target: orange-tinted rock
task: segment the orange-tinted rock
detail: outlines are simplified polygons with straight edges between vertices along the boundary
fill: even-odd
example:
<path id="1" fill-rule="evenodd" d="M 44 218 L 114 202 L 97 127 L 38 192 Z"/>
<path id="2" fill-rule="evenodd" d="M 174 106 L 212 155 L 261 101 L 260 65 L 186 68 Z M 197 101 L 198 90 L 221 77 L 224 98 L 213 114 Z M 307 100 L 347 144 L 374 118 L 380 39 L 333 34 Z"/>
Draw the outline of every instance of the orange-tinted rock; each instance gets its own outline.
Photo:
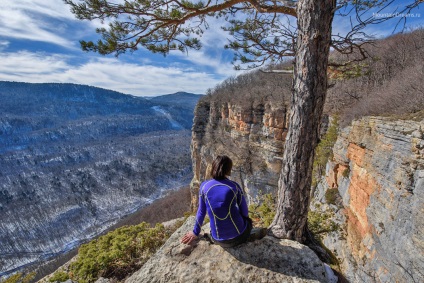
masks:
<path id="1" fill-rule="evenodd" d="M 424 264 L 420 255 L 424 254 L 424 160 L 421 156 L 424 152 L 424 121 L 397 121 L 379 117 L 367 117 L 353 123 L 351 127 L 346 128 L 340 133 L 333 150 L 333 160 L 327 164 L 326 175 L 315 193 L 316 199 L 311 203 L 312 208 L 319 207 L 333 210 L 335 221 L 343 227 L 342 231 L 327 234 L 323 238 L 324 244 L 338 255 L 345 275 L 352 282 L 424 282 L 423 272 Z M 329 188 L 337 188 L 343 202 L 341 207 L 329 206 L 323 197 Z M 318 200 L 321 205 L 316 207 Z"/>
<path id="2" fill-rule="evenodd" d="M 364 157 L 366 152 L 365 148 L 363 148 L 353 143 L 350 143 L 348 147 L 348 149 L 347 158 L 359 166 L 362 166 Z"/>
<path id="3" fill-rule="evenodd" d="M 358 223 L 357 228 L 361 235 L 361 236 L 365 236 L 366 233 L 369 232 L 369 225 L 366 210 L 370 203 L 370 196 L 377 188 L 379 186 L 371 175 L 364 169 L 355 164 L 354 164 L 352 168 L 351 180 L 348 192 L 350 196 L 350 203 L 349 207 L 354 216 L 358 219 Z"/>

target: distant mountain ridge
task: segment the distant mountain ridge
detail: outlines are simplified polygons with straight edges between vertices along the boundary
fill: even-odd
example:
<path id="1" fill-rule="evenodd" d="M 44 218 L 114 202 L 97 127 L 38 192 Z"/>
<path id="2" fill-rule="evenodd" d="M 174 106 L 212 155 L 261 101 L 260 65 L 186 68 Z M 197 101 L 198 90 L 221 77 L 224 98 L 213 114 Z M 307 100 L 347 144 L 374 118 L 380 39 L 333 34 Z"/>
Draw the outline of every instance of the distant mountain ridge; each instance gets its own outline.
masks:
<path id="1" fill-rule="evenodd" d="M 177 92 L 175 99 L 173 94 L 150 99 L 128 95 L 113 91 L 84 85 L 48 83 L 39 84 L 8 82 L 0 82 L 0 135 L 0 153 L 9 147 L 13 148 L 26 147 L 26 142 L 31 140 L 62 139 L 63 135 L 61 131 L 65 125 L 73 124 L 72 128 L 83 132 L 80 134 L 89 137 L 90 133 L 84 133 L 84 124 L 91 123 L 96 123 L 102 128 L 101 135 L 114 134 L 118 132 L 133 135 L 148 132 L 152 130 L 164 130 L 175 129 L 175 122 L 183 128 L 191 129 L 194 105 L 201 96 L 187 93 L 182 97 Z M 50 137 L 36 138 L 42 133 L 36 132 L 43 129 L 51 129 Z M 118 120 L 126 120 L 125 127 L 121 128 L 116 126 Z M 157 111 L 156 105 L 172 116 L 172 120 L 163 112 Z M 91 119 L 97 117 L 89 122 L 80 123 L 85 119 Z M 187 103 L 182 102 L 183 99 L 188 99 Z"/>
<path id="2" fill-rule="evenodd" d="M 173 103 L 177 106 L 185 106 L 193 108 L 202 95 L 183 92 L 179 92 L 150 98 L 135 96 L 114 91 L 91 86 L 66 83 L 34 83 L 14 82 L 0 81 L 0 97 L 3 101 L 0 105 L 0 113 L 21 114 L 59 114 L 62 116 L 65 114 L 72 115 L 79 114 L 79 118 L 85 115 L 101 114 L 106 115 L 120 114 L 124 113 L 131 114 L 135 113 L 140 114 L 142 110 L 149 114 L 149 108 L 159 103 L 169 105 Z M 54 109 L 54 105 L 51 104 L 52 101 L 59 103 L 66 103 L 69 107 L 70 113 L 63 113 L 45 112 Z M 19 109 L 15 107 L 20 103 L 22 107 Z M 79 105 L 84 101 L 84 109 Z M 41 108 L 35 108 L 35 106 L 41 106 Z M 28 92 L 33 94 L 29 97 Z M 99 108 L 100 103 L 104 106 Z M 80 110 L 77 113 L 71 112 Z M 92 112 L 83 112 L 83 110 Z M 31 101 L 27 100 L 31 97 Z"/>
<path id="3" fill-rule="evenodd" d="M 146 98 L 153 102 L 162 103 L 169 105 L 170 104 L 188 107 L 194 109 L 195 105 L 196 107 L 197 101 L 204 95 L 184 92 L 176 92 L 176 93 L 157 96 L 149 98 Z"/>
<path id="4" fill-rule="evenodd" d="M 186 94 L 187 103 L 170 95 L 156 100 L 122 94 L 114 91 L 84 85 L 47 83 L 39 84 L 8 82 L 0 82 L 0 277 L 28 265 L 45 260 L 77 246 L 82 242 L 98 234 L 121 218 L 141 208 L 168 191 L 188 184 L 191 177 L 190 146 L 190 132 L 196 95 Z"/>

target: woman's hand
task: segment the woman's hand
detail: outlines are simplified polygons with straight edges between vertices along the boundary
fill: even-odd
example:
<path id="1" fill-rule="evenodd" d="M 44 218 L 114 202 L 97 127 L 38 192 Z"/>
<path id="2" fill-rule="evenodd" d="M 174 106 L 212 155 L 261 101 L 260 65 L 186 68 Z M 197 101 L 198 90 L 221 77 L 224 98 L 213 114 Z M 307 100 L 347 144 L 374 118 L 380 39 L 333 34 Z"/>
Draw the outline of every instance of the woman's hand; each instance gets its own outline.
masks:
<path id="1" fill-rule="evenodd" d="M 199 237 L 197 236 L 191 231 L 189 232 L 188 232 L 181 238 L 181 242 L 185 244 L 189 244 L 191 243 Z"/>

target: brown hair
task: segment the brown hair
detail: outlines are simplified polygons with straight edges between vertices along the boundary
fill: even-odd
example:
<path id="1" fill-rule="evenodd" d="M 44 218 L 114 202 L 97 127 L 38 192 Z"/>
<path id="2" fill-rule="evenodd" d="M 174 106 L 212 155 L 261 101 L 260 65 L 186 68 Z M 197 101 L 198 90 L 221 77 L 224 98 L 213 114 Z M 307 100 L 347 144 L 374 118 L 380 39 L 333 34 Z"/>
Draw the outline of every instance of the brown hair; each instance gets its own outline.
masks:
<path id="1" fill-rule="evenodd" d="M 227 156 L 223 155 L 218 155 L 214 160 L 212 164 L 212 168 L 211 172 L 212 178 L 216 179 L 217 180 L 221 180 L 226 178 L 226 176 L 230 175 L 232 167 L 233 164 L 231 159 Z"/>

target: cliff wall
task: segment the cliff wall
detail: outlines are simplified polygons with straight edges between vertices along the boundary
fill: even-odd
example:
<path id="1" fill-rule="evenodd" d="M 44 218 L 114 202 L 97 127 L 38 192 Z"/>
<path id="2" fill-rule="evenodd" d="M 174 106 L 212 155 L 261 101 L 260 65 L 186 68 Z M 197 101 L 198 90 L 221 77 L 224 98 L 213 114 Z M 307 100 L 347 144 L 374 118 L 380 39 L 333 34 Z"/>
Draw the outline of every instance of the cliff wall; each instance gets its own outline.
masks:
<path id="1" fill-rule="evenodd" d="M 424 253 L 423 197 L 424 183 L 424 121 L 400 120 L 377 117 L 370 117 L 354 121 L 352 125 L 341 130 L 333 150 L 333 156 L 327 165 L 325 175 L 314 190 L 314 198 L 311 203 L 311 210 L 321 217 L 318 224 L 323 225 L 327 220 L 334 224 L 331 229 L 324 229 L 319 235 L 327 248 L 337 257 L 341 270 L 351 282 L 422 282 L 424 263 L 421 258 Z M 247 192 L 250 200 L 254 200 L 260 192 L 276 192 L 281 164 L 281 160 L 288 117 L 287 106 L 277 102 L 255 101 L 251 103 L 232 101 L 220 102 L 209 98 L 200 100 L 195 112 L 191 146 L 194 177 L 191 184 L 192 208 L 196 209 L 198 188 L 207 175 L 207 166 L 217 154 L 228 154 L 234 161 L 233 179 L 241 184 Z"/>
<path id="2" fill-rule="evenodd" d="M 247 191 L 250 198 L 255 198 L 260 193 L 276 192 L 280 169 L 283 147 L 288 125 L 288 118 L 287 105 L 280 102 L 265 102 L 260 99 L 245 103 L 224 102 L 216 101 L 209 97 L 200 100 L 196 108 L 192 133 L 191 151 L 194 176 L 191 185 L 193 209 L 196 209 L 198 188 L 207 175 L 207 167 L 215 156 L 224 154 L 230 156 L 234 164 L 231 178 L 239 183 Z"/>
<path id="3" fill-rule="evenodd" d="M 311 204 L 311 209 L 332 216 L 332 221 L 339 224 L 339 229 L 322 235 L 323 242 L 339 259 L 341 269 L 351 282 L 423 282 L 424 261 L 422 256 L 424 252 L 424 142 L 424 121 L 399 120 L 377 117 L 368 117 L 357 121 L 342 130 L 333 149 L 334 157 L 326 166 L 326 175 L 317 186 L 315 198 Z"/>

